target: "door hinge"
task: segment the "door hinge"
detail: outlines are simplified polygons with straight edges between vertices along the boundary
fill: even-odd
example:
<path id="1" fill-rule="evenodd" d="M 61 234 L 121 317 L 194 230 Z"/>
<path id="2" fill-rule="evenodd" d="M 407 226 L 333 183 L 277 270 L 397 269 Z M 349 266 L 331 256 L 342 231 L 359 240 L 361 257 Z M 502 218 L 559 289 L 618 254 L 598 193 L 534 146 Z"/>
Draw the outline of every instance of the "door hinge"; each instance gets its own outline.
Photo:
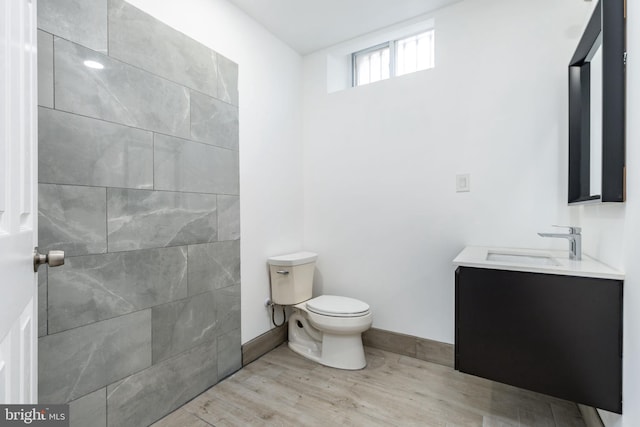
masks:
<path id="1" fill-rule="evenodd" d="M 623 54 L 623 62 L 626 67 L 627 61 L 627 53 L 626 50 Z"/>

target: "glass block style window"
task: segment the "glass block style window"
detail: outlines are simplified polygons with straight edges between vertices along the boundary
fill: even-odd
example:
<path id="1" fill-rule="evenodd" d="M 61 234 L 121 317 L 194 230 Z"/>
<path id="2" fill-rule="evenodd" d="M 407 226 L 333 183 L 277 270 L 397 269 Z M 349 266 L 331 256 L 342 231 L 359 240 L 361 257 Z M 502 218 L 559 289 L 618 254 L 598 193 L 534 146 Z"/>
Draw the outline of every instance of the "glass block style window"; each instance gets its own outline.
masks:
<path id="1" fill-rule="evenodd" d="M 360 86 L 393 77 L 431 68 L 435 66 L 434 41 L 434 29 L 419 34 L 388 42 L 356 52 L 352 54 L 352 64 L 353 86 Z"/>

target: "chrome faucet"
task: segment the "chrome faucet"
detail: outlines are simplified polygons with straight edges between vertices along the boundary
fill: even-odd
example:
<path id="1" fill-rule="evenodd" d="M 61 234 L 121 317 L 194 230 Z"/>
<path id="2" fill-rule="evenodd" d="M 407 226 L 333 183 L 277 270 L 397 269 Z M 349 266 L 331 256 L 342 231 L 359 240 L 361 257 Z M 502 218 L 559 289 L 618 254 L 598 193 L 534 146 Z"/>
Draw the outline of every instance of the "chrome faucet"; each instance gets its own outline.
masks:
<path id="1" fill-rule="evenodd" d="M 538 235 L 542 237 L 565 238 L 569 240 L 570 246 L 570 259 L 577 260 L 581 260 L 582 256 L 581 239 L 581 228 L 573 226 L 558 226 L 554 225 L 554 227 L 558 227 L 569 228 L 569 234 L 561 233 L 538 233 Z"/>

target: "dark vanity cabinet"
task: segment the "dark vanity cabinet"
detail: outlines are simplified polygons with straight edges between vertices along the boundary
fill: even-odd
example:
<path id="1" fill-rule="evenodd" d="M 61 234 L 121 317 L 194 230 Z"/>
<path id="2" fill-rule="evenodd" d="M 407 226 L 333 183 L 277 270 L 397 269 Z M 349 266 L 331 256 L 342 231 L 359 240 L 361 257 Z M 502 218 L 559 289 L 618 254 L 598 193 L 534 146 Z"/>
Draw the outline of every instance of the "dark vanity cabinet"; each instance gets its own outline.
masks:
<path id="1" fill-rule="evenodd" d="M 622 307 L 623 281 L 604 279 L 466 267 L 456 269 L 455 290 L 455 368 L 462 372 L 618 413 L 622 411 Z"/>

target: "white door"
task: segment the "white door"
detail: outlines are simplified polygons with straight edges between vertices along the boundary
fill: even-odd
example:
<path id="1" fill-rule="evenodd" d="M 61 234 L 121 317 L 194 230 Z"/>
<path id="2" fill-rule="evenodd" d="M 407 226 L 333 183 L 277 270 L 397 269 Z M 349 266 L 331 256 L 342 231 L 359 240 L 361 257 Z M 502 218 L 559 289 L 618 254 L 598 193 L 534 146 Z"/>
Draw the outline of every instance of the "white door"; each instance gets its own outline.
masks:
<path id="1" fill-rule="evenodd" d="M 0 404 L 36 404 L 37 400 L 37 280 L 33 267 L 33 252 L 37 237 L 37 43 L 36 0 L 1 0 L 0 5 Z"/>

